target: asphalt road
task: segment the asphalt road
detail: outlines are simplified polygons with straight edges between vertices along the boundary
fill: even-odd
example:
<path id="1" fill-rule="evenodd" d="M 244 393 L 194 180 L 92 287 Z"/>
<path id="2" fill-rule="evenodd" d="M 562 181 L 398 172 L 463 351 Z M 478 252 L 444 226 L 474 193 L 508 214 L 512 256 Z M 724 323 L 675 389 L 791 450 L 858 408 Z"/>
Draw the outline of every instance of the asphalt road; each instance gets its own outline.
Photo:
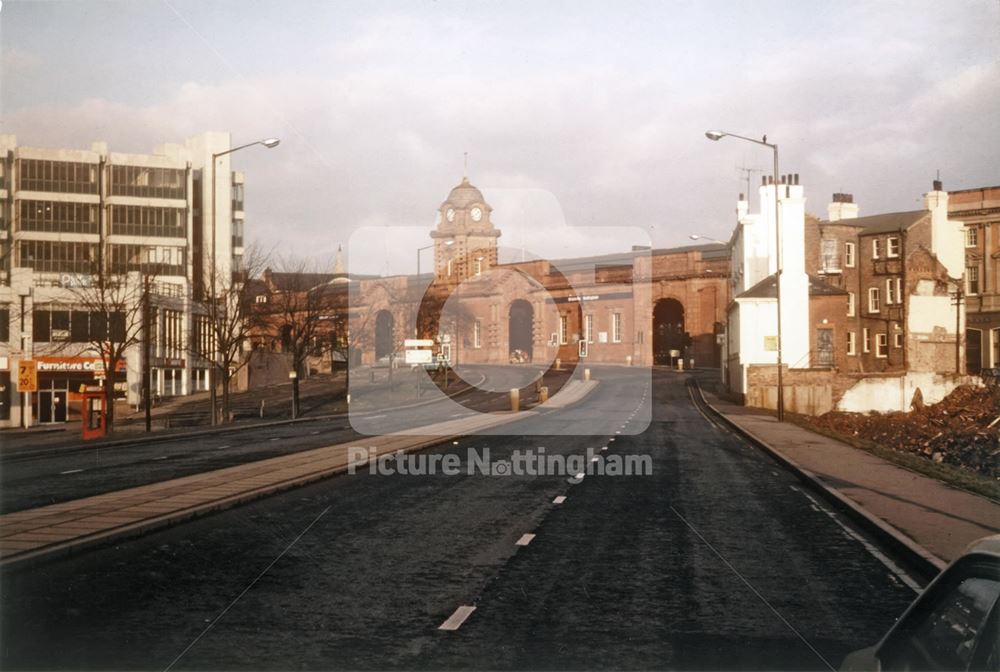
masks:
<path id="1" fill-rule="evenodd" d="M 595 669 L 616 668 L 735 669 L 825 669 L 838 666 L 845 653 L 875 641 L 914 596 L 907 577 L 793 477 L 743 441 L 710 423 L 693 405 L 681 375 L 656 372 L 652 396 L 635 392 L 634 381 L 607 372 L 588 402 L 562 412 L 566 418 L 604 414 L 605 434 L 586 436 L 494 436 L 440 446 L 423 453 L 466 455 L 466 447 L 489 448 L 494 461 L 544 445 L 547 455 L 580 455 L 589 447 L 604 455 L 651 457 L 652 474 L 640 476 L 495 476 L 478 474 L 406 476 L 367 473 L 338 477 L 120 544 L 0 576 L 0 663 L 4 668 L 143 669 L 373 669 L 396 668 Z M 456 631 L 438 629 L 462 605 L 477 607 Z M 526 534 L 536 535 L 526 546 L 516 544 Z"/>
<path id="2" fill-rule="evenodd" d="M 478 389 L 460 395 L 454 400 L 445 399 L 416 406 L 357 415 L 352 419 L 341 417 L 252 429 L 236 427 L 227 432 L 152 442 L 137 441 L 114 448 L 58 451 L 46 448 L 41 456 L 31 458 L 26 451 L 0 455 L 0 514 L 18 511 L 232 466 L 248 462 L 340 443 L 362 440 L 365 435 L 420 426 L 478 412 L 466 409 L 460 402 L 482 410 L 509 409 L 507 397 Z M 488 380 L 492 386 L 504 388 L 521 379 L 528 367 L 471 367 L 470 382 Z"/>

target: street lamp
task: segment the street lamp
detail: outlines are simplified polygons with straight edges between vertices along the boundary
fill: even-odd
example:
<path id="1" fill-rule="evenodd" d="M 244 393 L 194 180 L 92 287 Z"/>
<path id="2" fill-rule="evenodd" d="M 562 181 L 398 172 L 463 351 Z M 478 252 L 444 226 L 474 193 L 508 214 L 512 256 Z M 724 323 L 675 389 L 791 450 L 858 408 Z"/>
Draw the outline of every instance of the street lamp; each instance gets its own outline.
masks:
<path id="1" fill-rule="evenodd" d="M 433 242 L 432 244 L 418 248 L 417 251 L 417 275 L 420 275 L 421 258 L 420 253 L 425 250 L 433 248 L 435 245 Z M 449 239 L 444 241 L 444 245 L 449 246 L 453 245 L 456 241 L 453 239 Z"/>
<path id="2" fill-rule="evenodd" d="M 766 134 L 759 140 L 752 138 L 718 130 L 710 130 L 705 132 L 705 136 L 712 141 L 717 141 L 727 136 L 764 146 L 770 148 L 773 153 L 773 176 L 775 221 L 776 227 L 776 247 L 775 251 L 776 267 L 777 333 L 777 384 L 778 388 L 777 403 L 777 416 L 779 423 L 784 421 L 783 379 L 782 368 L 782 338 L 781 289 L 780 283 L 782 270 L 782 265 L 780 244 L 781 238 L 779 200 L 778 196 L 779 172 L 779 153 L 777 144 L 768 143 Z"/>
<path id="3" fill-rule="evenodd" d="M 217 188 L 216 184 L 217 166 L 217 161 L 221 157 L 252 146 L 261 145 L 269 149 L 275 147 L 280 143 L 280 139 L 272 137 L 248 143 L 225 151 L 212 154 L 211 187 L 212 204 L 211 245 L 211 265 L 210 272 L 211 292 L 210 296 L 213 303 L 217 304 L 216 258 L 217 254 L 216 239 L 216 214 Z M 210 385 L 211 419 L 212 425 L 218 424 L 218 415 L 216 386 L 217 352 L 216 356 L 210 371 Z M 219 310 L 216 304 L 212 310 Z M 216 322 L 219 317 L 215 313 Z"/>

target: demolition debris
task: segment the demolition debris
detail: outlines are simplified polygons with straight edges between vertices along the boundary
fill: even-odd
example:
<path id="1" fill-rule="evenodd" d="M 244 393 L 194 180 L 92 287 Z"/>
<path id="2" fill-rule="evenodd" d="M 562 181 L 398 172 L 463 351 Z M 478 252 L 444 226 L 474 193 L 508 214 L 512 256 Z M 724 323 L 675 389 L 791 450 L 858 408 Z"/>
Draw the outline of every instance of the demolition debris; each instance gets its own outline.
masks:
<path id="1" fill-rule="evenodd" d="M 1000 479 L 1000 386 L 984 387 L 961 386 L 937 404 L 924 406 L 918 390 L 911 413 L 868 414 L 833 412 L 809 420 L 813 425 L 841 434 L 862 438 L 894 450 L 919 455 L 938 463 L 944 463 L 969 469 L 993 479 Z"/>

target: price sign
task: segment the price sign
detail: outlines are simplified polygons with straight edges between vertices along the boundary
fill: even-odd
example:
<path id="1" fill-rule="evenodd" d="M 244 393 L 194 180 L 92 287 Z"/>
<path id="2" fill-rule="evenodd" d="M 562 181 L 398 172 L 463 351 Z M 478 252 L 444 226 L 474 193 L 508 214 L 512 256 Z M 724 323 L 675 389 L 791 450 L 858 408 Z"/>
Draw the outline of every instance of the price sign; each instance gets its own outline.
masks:
<path id="1" fill-rule="evenodd" d="M 36 392 L 38 387 L 37 380 L 37 366 L 35 360 L 22 360 L 18 362 L 17 373 L 17 388 L 19 392 Z"/>

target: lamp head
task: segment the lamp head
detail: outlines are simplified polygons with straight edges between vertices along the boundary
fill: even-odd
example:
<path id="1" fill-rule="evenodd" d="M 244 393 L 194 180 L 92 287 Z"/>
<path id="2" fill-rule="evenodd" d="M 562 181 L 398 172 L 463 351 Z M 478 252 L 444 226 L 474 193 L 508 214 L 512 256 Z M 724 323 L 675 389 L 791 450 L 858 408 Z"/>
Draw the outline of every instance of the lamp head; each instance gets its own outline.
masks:
<path id="1" fill-rule="evenodd" d="M 705 136 L 710 140 L 717 141 L 726 136 L 727 134 L 724 132 L 716 130 L 710 130 L 705 132 Z"/>
<path id="2" fill-rule="evenodd" d="M 696 234 L 692 234 L 689 236 L 691 240 L 698 240 L 702 237 L 700 235 Z"/>
<path id="3" fill-rule="evenodd" d="M 268 138 L 261 141 L 261 144 L 268 148 L 272 148 L 277 146 L 280 142 L 280 138 Z"/>

